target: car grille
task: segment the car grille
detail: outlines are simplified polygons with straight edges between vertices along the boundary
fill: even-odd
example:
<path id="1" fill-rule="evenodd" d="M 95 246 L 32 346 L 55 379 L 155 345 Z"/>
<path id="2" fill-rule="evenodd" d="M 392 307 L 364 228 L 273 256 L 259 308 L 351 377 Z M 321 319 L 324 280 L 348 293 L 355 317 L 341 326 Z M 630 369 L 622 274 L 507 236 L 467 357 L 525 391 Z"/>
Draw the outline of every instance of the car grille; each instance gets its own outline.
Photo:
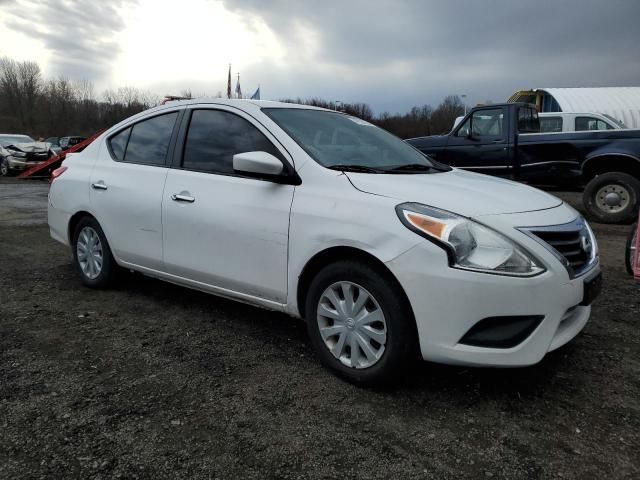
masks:
<path id="1" fill-rule="evenodd" d="M 30 152 L 28 153 L 27 154 L 26 161 L 33 162 L 40 162 L 48 159 L 49 157 L 49 153 L 47 152 Z"/>
<path id="2" fill-rule="evenodd" d="M 587 226 L 581 218 L 568 224 L 546 227 L 535 227 L 530 229 L 526 229 L 532 236 L 546 247 L 559 258 L 573 277 L 580 275 L 590 268 L 596 257 L 595 252 L 596 246 Z"/>

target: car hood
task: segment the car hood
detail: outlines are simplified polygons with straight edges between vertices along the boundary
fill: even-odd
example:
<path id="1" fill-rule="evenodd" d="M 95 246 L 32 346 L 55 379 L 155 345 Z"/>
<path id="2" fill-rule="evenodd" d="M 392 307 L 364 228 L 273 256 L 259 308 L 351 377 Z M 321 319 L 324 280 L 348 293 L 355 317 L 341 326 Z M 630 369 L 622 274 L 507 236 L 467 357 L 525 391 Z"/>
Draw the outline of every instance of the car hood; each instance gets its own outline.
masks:
<path id="1" fill-rule="evenodd" d="M 6 147 L 9 151 L 11 149 L 27 153 L 37 153 L 48 152 L 50 144 L 43 142 L 31 142 L 27 143 L 14 143 Z"/>
<path id="2" fill-rule="evenodd" d="M 560 199 L 532 187 L 499 178 L 454 169 L 448 172 L 428 174 L 380 174 L 346 173 L 355 188 L 366 193 L 390 197 L 400 202 L 416 202 L 450 211 L 468 217 L 497 214 L 516 213 L 554 208 L 562 204 Z"/>
<path id="3" fill-rule="evenodd" d="M 449 135 L 434 135 L 432 136 L 418 137 L 405 140 L 406 142 L 418 149 L 421 150 L 427 149 L 431 147 L 442 147 L 447 145 L 449 137 Z"/>

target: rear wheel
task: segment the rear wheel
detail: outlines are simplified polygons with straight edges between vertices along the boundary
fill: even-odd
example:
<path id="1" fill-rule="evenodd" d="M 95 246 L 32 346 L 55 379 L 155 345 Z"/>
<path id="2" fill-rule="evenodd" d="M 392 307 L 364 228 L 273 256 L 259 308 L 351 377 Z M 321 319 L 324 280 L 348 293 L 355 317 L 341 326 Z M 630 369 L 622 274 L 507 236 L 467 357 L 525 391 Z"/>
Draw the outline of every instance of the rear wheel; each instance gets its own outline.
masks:
<path id="1" fill-rule="evenodd" d="M 634 223 L 633 229 L 630 233 L 627 239 L 625 250 L 625 265 L 627 272 L 631 275 L 633 275 L 633 261 L 634 255 L 636 251 L 637 239 L 637 229 L 638 225 Z"/>
<path id="2" fill-rule="evenodd" d="M 89 287 L 94 288 L 103 288 L 109 286 L 115 279 L 117 267 L 103 231 L 97 221 L 91 217 L 84 217 L 79 221 L 74 230 L 73 243 L 73 254 L 75 267 L 79 273 L 84 284 Z"/>
<path id="3" fill-rule="evenodd" d="M 317 274 L 310 286 L 305 309 L 309 336 L 317 354 L 323 364 L 341 376 L 354 383 L 364 385 L 383 385 L 395 378 L 398 371 L 416 349 L 415 321 L 404 294 L 396 284 L 376 270 L 363 263 L 348 261 L 341 261 L 327 266 Z"/>
<path id="4" fill-rule="evenodd" d="M 597 222 L 604 223 L 629 223 L 635 220 L 640 196 L 640 181 L 628 174 L 621 172 L 609 172 L 595 177 L 586 185 L 583 195 L 583 204 L 590 217 Z"/>

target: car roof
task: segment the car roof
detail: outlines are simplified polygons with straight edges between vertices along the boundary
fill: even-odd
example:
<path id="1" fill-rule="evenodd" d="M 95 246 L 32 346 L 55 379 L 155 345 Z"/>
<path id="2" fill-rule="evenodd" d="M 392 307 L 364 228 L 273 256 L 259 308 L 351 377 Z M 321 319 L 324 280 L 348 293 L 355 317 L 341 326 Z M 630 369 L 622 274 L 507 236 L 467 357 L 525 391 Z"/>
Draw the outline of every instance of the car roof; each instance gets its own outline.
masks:
<path id="1" fill-rule="evenodd" d="M 236 107 L 241 109 L 250 110 L 265 108 L 290 108 L 316 110 L 333 111 L 328 109 L 307 105 L 267 100 L 235 99 L 230 99 L 206 97 L 183 100 L 169 100 L 159 107 L 155 107 L 151 110 L 162 107 L 169 107 L 193 105 L 205 104 L 210 105 L 223 105 Z"/>
<path id="2" fill-rule="evenodd" d="M 604 116 L 603 114 L 596 112 L 540 112 L 539 115 L 546 116 L 554 116 L 573 115 L 591 115 Z"/>
<path id="3" fill-rule="evenodd" d="M 262 108 L 284 108 L 314 110 L 332 112 L 336 111 L 318 107 L 292 103 L 263 100 L 237 99 L 230 99 L 207 97 L 181 100 L 169 100 L 159 105 L 135 114 L 108 128 L 104 133 L 105 136 L 109 136 L 114 132 L 122 128 L 123 126 L 131 124 L 148 117 L 165 112 L 169 112 L 177 108 L 193 105 L 218 105 L 235 107 L 247 113 L 259 113 Z"/>

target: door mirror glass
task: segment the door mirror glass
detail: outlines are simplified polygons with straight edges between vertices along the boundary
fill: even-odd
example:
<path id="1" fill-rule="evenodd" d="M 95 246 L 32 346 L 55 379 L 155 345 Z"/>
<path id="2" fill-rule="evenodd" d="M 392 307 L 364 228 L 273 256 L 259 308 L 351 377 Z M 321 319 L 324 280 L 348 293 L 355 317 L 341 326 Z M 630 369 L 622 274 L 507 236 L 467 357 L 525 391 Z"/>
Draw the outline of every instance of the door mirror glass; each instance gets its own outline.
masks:
<path id="1" fill-rule="evenodd" d="M 255 151 L 251 152 L 246 152 L 233 155 L 233 170 L 240 173 L 245 173 L 259 175 L 282 175 L 284 170 L 282 162 L 274 156 L 266 152 L 260 151 Z"/>

